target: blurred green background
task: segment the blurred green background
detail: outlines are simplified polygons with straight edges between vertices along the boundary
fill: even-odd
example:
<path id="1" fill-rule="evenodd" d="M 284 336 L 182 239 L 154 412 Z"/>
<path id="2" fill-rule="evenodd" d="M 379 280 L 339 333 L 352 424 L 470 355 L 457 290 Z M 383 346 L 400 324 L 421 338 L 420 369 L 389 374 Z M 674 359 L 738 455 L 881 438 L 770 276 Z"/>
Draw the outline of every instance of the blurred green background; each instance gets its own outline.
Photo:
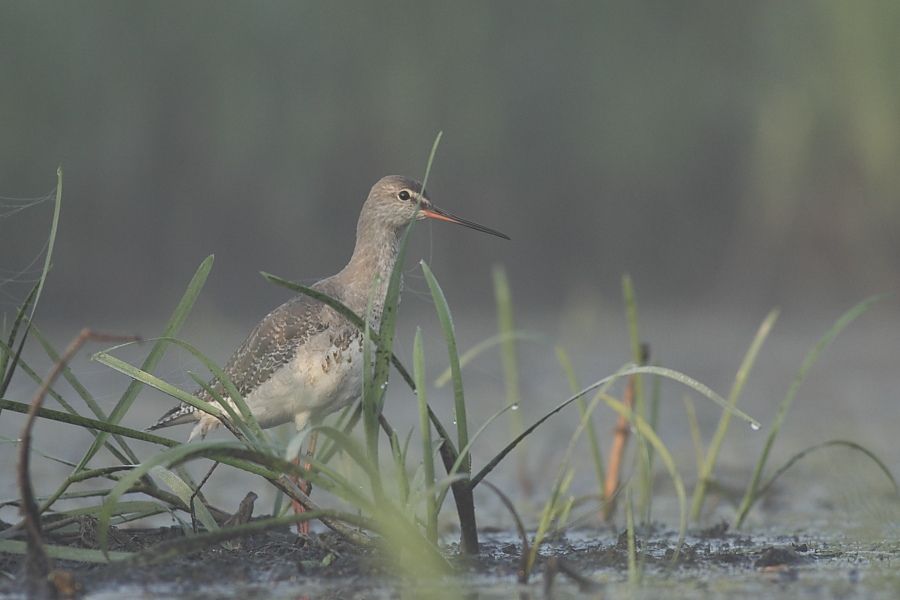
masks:
<path id="1" fill-rule="evenodd" d="M 429 188 L 438 205 L 509 233 L 512 243 L 437 224 L 419 231 L 414 256 L 431 259 L 455 306 L 479 309 L 491 306 L 491 264 L 506 264 L 519 306 L 557 311 L 575 298 L 617 298 L 621 273 L 633 274 L 644 305 L 807 305 L 842 308 L 873 292 L 895 290 L 900 276 L 900 2 L 827 0 L 769 1 L 527 3 L 523 2 L 3 2 L 0 7 L 0 195 L 20 200 L 52 189 L 57 164 L 65 170 L 64 209 L 54 269 L 41 310 L 94 326 L 165 317 L 202 256 L 215 252 L 218 261 L 205 303 L 231 318 L 257 317 L 286 296 L 255 275 L 261 269 L 309 282 L 337 271 L 350 254 L 358 209 L 372 183 L 389 172 L 421 177 L 435 133 L 445 131 Z M 0 220 L 3 309 L 13 306 L 41 265 L 33 262 L 47 236 L 49 204 Z"/>

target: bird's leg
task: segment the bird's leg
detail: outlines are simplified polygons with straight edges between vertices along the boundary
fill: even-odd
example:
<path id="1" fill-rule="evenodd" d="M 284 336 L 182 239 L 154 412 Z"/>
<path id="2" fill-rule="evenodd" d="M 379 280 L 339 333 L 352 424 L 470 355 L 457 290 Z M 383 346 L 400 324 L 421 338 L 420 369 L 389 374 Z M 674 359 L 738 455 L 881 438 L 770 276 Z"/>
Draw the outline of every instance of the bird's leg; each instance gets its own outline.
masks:
<path id="1" fill-rule="evenodd" d="M 309 438 L 306 452 L 307 460 L 301 464 L 299 455 L 292 460 L 296 464 L 300 464 L 304 470 L 309 470 L 311 467 L 310 459 L 314 456 L 317 443 L 317 431 L 314 431 L 309 434 Z M 299 477 L 291 477 L 308 497 L 311 493 L 312 489 L 312 483 Z M 302 521 L 297 523 L 297 531 L 299 535 L 309 535 L 309 521 Z M 292 506 L 295 514 L 299 514 L 306 512 L 306 508 L 298 500 L 292 500 Z"/>

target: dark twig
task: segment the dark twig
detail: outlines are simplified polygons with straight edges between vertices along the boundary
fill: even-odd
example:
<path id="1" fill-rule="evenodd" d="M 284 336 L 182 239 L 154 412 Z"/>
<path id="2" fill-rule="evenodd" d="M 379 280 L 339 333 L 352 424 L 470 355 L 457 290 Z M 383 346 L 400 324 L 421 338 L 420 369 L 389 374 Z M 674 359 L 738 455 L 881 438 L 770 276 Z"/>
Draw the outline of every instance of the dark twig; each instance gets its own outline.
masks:
<path id="1" fill-rule="evenodd" d="M 201 492 L 202 488 L 220 463 L 215 461 L 208 471 L 197 485 L 189 499 L 189 505 L 192 529 L 193 533 L 197 533 L 197 522 L 195 510 L 195 500 Z"/>
<path id="2" fill-rule="evenodd" d="M 35 497 L 29 474 L 32 430 L 39 411 L 49 389 L 71 359 L 87 341 L 112 342 L 135 341 L 139 338 L 132 336 L 120 336 L 100 333 L 84 328 L 69 345 L 63 354 L 55 364 L 34 395 L 20 438 L 19 457 L 17 476 L 22 502 L 20 509 L 27 534 L 28 552 L 26 558 L 26 585 L 30 597 L 55 597 L 55 588 L 50 585 L 47 577 L 50 571 L 50 560 L 44 548 L 39 509 Z"/>

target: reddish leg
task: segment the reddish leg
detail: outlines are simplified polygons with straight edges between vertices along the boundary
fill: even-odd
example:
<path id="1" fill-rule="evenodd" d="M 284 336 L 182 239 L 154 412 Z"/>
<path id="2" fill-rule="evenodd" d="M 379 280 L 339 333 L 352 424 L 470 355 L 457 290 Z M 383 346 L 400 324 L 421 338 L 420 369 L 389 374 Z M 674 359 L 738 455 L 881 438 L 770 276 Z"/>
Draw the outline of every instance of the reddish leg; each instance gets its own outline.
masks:
<path id="1" fill-rule="evenodd" d="M 309 437 L 308 446 L 306 452 L 307 460 L 303 462 L 302 467 L 305 469 L 309 469 L 311 465 L 309 460 L 315 453 L 317 438 L 317 432 L 312 432 Z M 302 479 L 298 477 L 291 477 L 301 490 L 308 496 L 311 494 L 312 488 L 311 482 Z M 309 534 L 310 528 L 309 521 L 301 521 L 296 524 L 297 533 L 304 536 Z M 306 511 L 306 507 L 296 500 L 292 500 L 292 506 L 295 514 L 300 514 Z M 296 464 L 301 464 L 299 455 L 292 461 Z"/>

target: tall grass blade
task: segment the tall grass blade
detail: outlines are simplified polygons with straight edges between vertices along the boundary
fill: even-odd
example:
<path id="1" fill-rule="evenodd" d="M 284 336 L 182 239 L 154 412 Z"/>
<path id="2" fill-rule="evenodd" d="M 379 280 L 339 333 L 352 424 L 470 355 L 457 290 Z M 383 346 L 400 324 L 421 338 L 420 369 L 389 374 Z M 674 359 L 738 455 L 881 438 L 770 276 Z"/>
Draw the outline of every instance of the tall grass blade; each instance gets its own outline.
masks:
<path id="1" fill-rule="evenodd" d="M 431 293 L 447 347 L 454 393 L 454 413 L 459 451 L 447 475 L 453 476 L 458 464 L 460 473 L 467 475 L 471 474 L 471 456 L 468 451 L 469 441 L 467 415 L 458 353 L 451 313 L 442 289 L 425 261 L 419 261 Z M 465 554 L 474 554 L 478 552 L 478 540 L 473 493 L 474 483 L 456 482 L 452 487 L 460 521 L 461 533 L 461 548 Z M 445 457 L 445 468 L 448 462 Z"/>
<path id="2" fill-rule="evenodd" d="M 414 340 L 413 353 L 413 366 L 419 410 L 424 476 L 423 486 L 427 489 L 434 487 L 435 475 L 431 428 L 429 421 L 426 386 L 426 379 L 421 329 L 417 328 Z M 426 505 L 426 537 L 433 543 L 437 543 L 437 505 L 434 491 L 426 491 L 425 501 Z"/>
<path id="3" fill-rule="evenodd" d="M 652 476 L 649 451 L 639 432 L 635 436 L 637 451 L 634 456 L 637 462 L 638 498 L 638 512 L 643 522 L 649 522 L 652 498 Z M 632 360 L 636 365 L 643 365 L 647 363 L 646 349 L 641 343 L 638 326 L 638 315 L 635 291 L 630 275 L 624 274 L 622 282 L 622 291 L 626 312 Z M 633 396 L 634 410 L 643 418 L 647 420 L 648 416 L 643 385 L 643 379 L 639 374 L 635 374 L 633 382 Z"/>
<path id="4" fill-rule="evenodd" d="M 623 376 L 637 373 L 650 374 L 660 376 L 680 383 L 694 390 L 715 403 L 734 416 L 746 421 L 753 429 L 757 429 L 761 426 L 758 421 L 743 411 L 729 404 L 724 398 L 712 390 L 707 386 L 685 374 L 669 368 L 654 366 L 646 366 L 642 367 L 632 367 L 622 372 Z"/>
<path id="5" fill-rule="evenodd" d="M 640 582 L 641 574 L 639 568 L 637 559 L 634 511 L 631 484 L 626 487 L 625 515 L 626 520 L 627 558 L 628 578 L 629 584 L 636 585 Z"/>
<path id="6" fill-rule="evenodd" d="M 688 421 L 691 438 L 694 450 L 698 476 L 702 473 L 705 454 L 703 448 L 703 443 L 699 423 L 693 401 L 689 395 L 685 393 L 683 400 Z"/>
<path id="7" fill-rule="evenodd" d="M 41 407 L 37 413 L 40 418 L 69 424 L 85 429 L 100 431 L 154 444 L 170 447 L 177 446 L 181 442 L 142 431 L 133 429 L 118 425 L 113 425 L 103 421 L 92 419 L 79 415 Z M 0 399 L 0 408 L 11 410 L 18 413 L 27 414 L 29 409 L 29 404 L 6 399 Z"/>
<path id="8" fill-rule="evenodd" d="M 703 462 L 699 464 L 698 481 L 693 494 L 691 512 L 691 519 L 696 522 L 699 518 L 705 498 L 707 487 L 712 477 L 721 446 L 727 432 L 732 416 L 730 412 L 723 411 L 716 430 L 712 438 Z M 772 310 L 765 318 L 759 327 L 745 355 L 737 372 L 727 400 L 729 407 L 735 407 L 760 350 L 765 340 L 768 336 L 779 314 L 779 310 Z"/>
<path id="9" fill-rule="evenodd" d="M 601 448 L 592 417 L 588 422 L 586 433 L 588 437 L 592 461 L 598 489 L 598 498 L 603 498 L 603 484 L 606 478 Z M 560 346 L 556 346 L 555 350 L 558 361 L 569 383 L 571 393 L 577 394 L 580 388 L 573 366 L 567 352 Z M 583 397 L 579 396 L 577 403 L 579 413 L 582 418 L 586 415 L 587 407 Z"/>
<path id="10" fill-rule="evenodd" d="M 506 273 L 502 266 L 496 265 L 493 270 L 493 280 L 497 311 L 499 334 L 503 339 L 501 343 L 501 357 L 503 366 L 506 395 L 506 405 L 518 405 L 521 401 L 521 395 L 516 342 L 513 336 L 515 332 L 511 293 L 510 287 Z M 521 412 L 517 411 L 511 419 L 512 437 L 519 434 L 524 428 Z"/>
<path id="11" fill-rule="evenodd" d="M 458 437 L 457 442 L 460 450 L 468 445 L 468 426 L 463 385 L 454 327 L 451 314 L 444 293 L 428 265 L 424 261 L 420 261 L 421 268 L 432 296 L 447 348 L 454 394 L 454 413 Z M 460 451 L 464 461 L 461 471 L 465 473 L 471 473 L 470 458 Z"/>
<path id="12" fill-rule="evenodd" d="M 147 385 L 182 402 L 189 404 L 205 412 L 218 417 L 225 417 L 225 411 L 212 403 L 206 402 L 187 392 L 159 378 L 144 370 L 134 366 L 104 351 L 93 354 L 92 359 L 117 371 L 128 376 L 143 385 Z"/>
<path id="13" fill-rule="evenodd" d="M 30 310 L 25 328 L 19 340 L 18 346 L 10 364 L 8 355 L 4 355 L 3 364 L 4 369 L 0 370 L 0 377 L 4 377 L 0 383 L 0 396 L 5 394 L 11 381 L 12 377 L 28 336 L 30 325 L 33 321 L 46 280 L 48 274 L 51 267 L 54 248 L 58 230 L 63 184 L 63 173 L 61 165 L 57 170 L 57 182 L 53 213 L 42 271 L 35 288 L 23 305 L 12 331 L 17 331 L 20 320 L 26 311 L 30 302 Z M 15 338 L 11 336 L 9 346 L 12 347 Z"/>
<path id="14" fill-rule="evenodd" d="M 779 407 L 764 445 L 763 450 L 756 465 L 750 482 L 737 512 L 735 523 L 735 527 L 740 528 L 758 495 L 759 484 L 772 446 L 781 428 L 792 403 L 801 385 L 804 381 L 810 369 L 824 350 L 829 346 L 839 333 L 885 295 L 877 295 L 866 299 L 854 306 L 841 316 L 834 324 L 818 341 L 806 356 Z"/>

